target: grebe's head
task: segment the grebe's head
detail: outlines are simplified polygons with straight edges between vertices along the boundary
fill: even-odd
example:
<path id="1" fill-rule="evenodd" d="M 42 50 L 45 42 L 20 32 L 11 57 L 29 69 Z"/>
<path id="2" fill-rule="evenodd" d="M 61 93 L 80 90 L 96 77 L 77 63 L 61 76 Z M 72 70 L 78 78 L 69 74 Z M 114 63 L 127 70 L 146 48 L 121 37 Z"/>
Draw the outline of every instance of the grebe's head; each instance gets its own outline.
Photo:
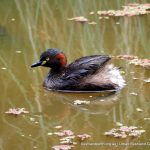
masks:
<path id="1" fill-rule="evenodd" d="M 65 55 L 60 50 L 53 48 L 52 49 L 48 49 L 41 54 L 39 61 L 38 61 L 30 66 L 32 67 L 36 67 L 40 66 L 49 67 L 55 70 L 58 70 L 65 67 L 67 63 L 67 60 Z"/>

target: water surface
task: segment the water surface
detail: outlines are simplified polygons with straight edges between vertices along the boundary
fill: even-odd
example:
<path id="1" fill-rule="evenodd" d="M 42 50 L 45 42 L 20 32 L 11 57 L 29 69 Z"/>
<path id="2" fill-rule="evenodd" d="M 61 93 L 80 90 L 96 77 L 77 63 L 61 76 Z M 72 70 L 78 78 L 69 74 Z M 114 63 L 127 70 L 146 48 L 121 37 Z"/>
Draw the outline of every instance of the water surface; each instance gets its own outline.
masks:
<path id="1" fill-rule="evenodd" d="M 111 1 L 107 0 L 103 1 L 92 0 L 72 0 L 68 1 L 52 0 L 21 0 L 23 1 L 15 0 L 1 0 L 0 5 L 0 79 L 1 83 L 0 106 L 1 113 L 0 120 L 0 149 L 4 150 L 17 149 L 31 150 L 33 149 L 46 150 L 59 143 L 59 139 L 55 136 L 49 136 L 48 133 L 56 131 L 55 126 L 62 125 L 64 129 L 70 129 L 76 134 L 85 133 L 90 134 L 92 138 L 84 142 L 94 143 L 145 142 L 149 142 L 150 132 L 150 120 L 145 118 L 150 118 L 150 105 L 149 84 L 142 81 L 150 77 L 150 70 L 132 65 L 129 65 L 126 61 L 120 60 L 112 60 L 117 66 L 121 66 L 124 73 L 123 75 L 127 84 L 125 88 L 118 93 L 113 95 L 104 97 L 101 93 L 93 94 L 82 94 L 60 93 L 48 91 L 41 86 L 48 69 L 46 68 L 39 68 L 31 69 L 30 65 L 39 58 L 40 53 L 47 48 L 55 47 L 63 50 L 70 62 L 79 57 L 88 55 L 101 54 L 115 55 L 124 54 L 136 55 L 141 58 L 149 58 L 150 28 L 150 15 L 141 16 L 106 19 L 99 20 L 97 15 L 88 15 L 92 11 L 96 12 L 99 10 L 120 9 L 122 5 L 126 5 L 128 1 L 115 0 Z M 104 132 L 116 126 L 116 122 L 120 122 L 125 125 L 142 127 L 146 132 L 140 138 L 130 139 L 116 139 L 104 136 Z M 90 150 L 101 149 L 105 150 L 109 149 L 120 150 L 126 149 L 131 150 L 135 150 L 150 149 L 149 146 L 96 146 L 89 146 L 77 144 L 76 149 L 86 149 Z M 95 25 L 82 24 L 68 21 L 67 19 L 76 16 L 82 15 L 98 23 Z M 31 113 L 16 117 L 5 114 L 8 109 L 18 107 L 25 108 Z M 77 106 L 73 105 L 73 101 L 78 99 L 83 100 L 90 100 L 92 104 L 88 105 Z M 135 108 L 141 108 L 144 112 L 137 112 Z M 149 3 L 146 0 L 141 2 Z"/>

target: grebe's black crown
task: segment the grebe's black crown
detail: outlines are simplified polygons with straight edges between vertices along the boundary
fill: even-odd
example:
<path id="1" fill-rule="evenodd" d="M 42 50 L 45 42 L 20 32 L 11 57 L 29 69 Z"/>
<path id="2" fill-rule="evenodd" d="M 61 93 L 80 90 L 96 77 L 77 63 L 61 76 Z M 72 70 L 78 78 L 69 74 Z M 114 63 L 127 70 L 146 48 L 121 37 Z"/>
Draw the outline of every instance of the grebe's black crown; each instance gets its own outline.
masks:
<path id="1" fill-rule="evenodd" d="M 40 59 L 47 57 L 47 56 L 54 57 L 58 54 L 62 52 L 60 50 L 55 48 L 50 48 L 52 49 L 48 49 L 41 54 Z"/>

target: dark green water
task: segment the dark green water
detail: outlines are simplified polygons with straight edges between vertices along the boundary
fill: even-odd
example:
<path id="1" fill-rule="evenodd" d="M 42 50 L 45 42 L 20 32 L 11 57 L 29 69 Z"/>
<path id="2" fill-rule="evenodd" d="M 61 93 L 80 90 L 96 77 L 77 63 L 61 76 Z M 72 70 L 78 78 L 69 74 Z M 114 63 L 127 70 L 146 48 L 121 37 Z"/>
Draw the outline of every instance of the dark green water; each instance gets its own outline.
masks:
<path id="1" fill-rule="evenodd" d="M 125 61 L 112 61 L 118 66 L 122 66 L 125 73 L 123 75 L 127 83 L 126 87 L 117 94 L 105 98 L 101 98 L 101 94 L 64 94 L 51 92 L 46 90 L 42 87 L 42 83 L 47 72 L 47 68 L 41 68 L 31 69 L 30 65 L 39 58 L 40 53 L 47 48 L 56 47 L 62 50 L 68 58 L 68 63 L 79 57 L 95 54 L 107 54 L 111 55 L 128 54 L 136 55 L 142 58 L 149 58 L 150 28 L 150 15 L 130 17 L 125 17 L 113 19 L 105 19 L 99 20 L 97 15 L 88 15 L 92 11 L 96 12 L 99 10 L 120 9 L 122 5 L 128 4 L 128 1 L 120 0 L 106 1 L 98 0 L 42 0 L 1 0 L 0 5 L 0 88 L 0 150 L 30 150 L 34 149 L 43 150 L 51 149 L 52 145 L 57 145 L 59 142 L 58 137 L 46 135 L 50 132 L 56 131 L 55 126 L 62 125 L 64 129 L 71 129 L 75 134 L 84 133 L 90 134 L 92 138 L 84 142 L 94 143 L 145 142 L 150 142 L 150 120 L 145 118 L 150 118 L 150 96 L 149 92 L 150 84 L 142 81 L 150 77 L 150 70 L 130 65 Z M 140 138 L 130 139 L 116 139 L 104 136 L 104 132 L 116 126 L 116 122 L 120 122 L 126 125 L 132 125 L 142 127 L 146 132 Z M 84 149 L 91 150 L 100 149 L 105 150 L 109 149 L 120 150 L 149 150 L 150 146 L 93 146 L 87 146 L 78 144 L 74 149 Z M 5 114 L 5 111 L 13 107 L 23 107 L 29 110 L 29 114 L 16 117 Z M 69 21 L 66 19 L 76 16 L 84 15 L 92 21 L 96 21 L 97 25 L 82 24 Z M 83 100 L 92 100 L 91 105 L 87 106 L 74 106 L 73 101 L 78 99 Z M 141 108 L 144 112 L 137 112 L 135 108 Z M 143 3 L 150 2 L 145 0 Z M 133 92 L 138 95 L 132 95 Z"/>

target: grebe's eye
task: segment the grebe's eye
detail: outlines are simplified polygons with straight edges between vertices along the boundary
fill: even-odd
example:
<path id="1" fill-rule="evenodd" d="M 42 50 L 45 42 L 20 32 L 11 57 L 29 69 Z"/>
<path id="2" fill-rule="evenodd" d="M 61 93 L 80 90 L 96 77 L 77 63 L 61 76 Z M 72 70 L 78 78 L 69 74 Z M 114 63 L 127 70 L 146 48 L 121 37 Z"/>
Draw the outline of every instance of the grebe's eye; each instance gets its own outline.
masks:
<path id="1" fill-rule="evenodd" d="M 49 61 L 50 60 L 48 56 L 46 59 L 46 61 Z"/>

